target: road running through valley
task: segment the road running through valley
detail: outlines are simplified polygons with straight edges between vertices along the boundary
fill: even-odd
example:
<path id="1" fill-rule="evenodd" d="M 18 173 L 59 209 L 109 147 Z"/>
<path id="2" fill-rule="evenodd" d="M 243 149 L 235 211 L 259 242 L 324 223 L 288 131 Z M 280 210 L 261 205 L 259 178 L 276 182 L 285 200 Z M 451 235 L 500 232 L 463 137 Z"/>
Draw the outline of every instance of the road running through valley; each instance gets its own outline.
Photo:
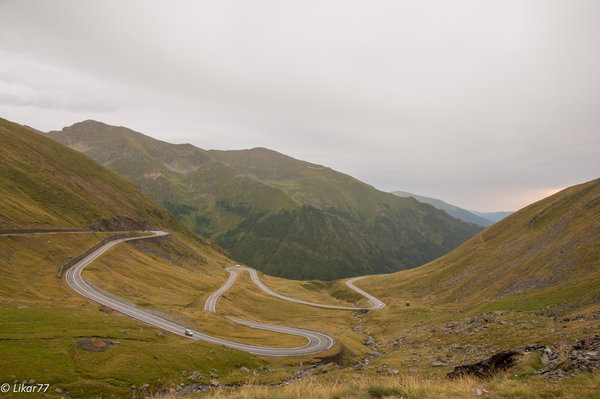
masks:
<path id="1" fill-rule="evenodd" d="M 205 341 L 244 351 L 252 354 L 270 356 L 288 356 L 311 355 L 319 353 L 329 349 L 335 344 L 335 340 L 327 335 L 318 332 L 297 328 L 273 325 L 229 318 L 233 322 L 254 328 L 293 335 L 301 336 L 307 339 L 308 343 L 304 346 L 288 348 L 266 347 L 244 344 L 217 338 L 192 329 L 193 335 L 189 336 L 185 334 L 187 327 L 173 322 L 127 303 L 119 301 L 108 296 L 91 286 L 84 280 L 81 274 L 85 267 L 91 263 L 114 246 L 122 242 L 152 238 L 169 234 L 162 231 L 153 231 L 150 236 L 117 239 L 104 245 L 71 267 L 66 273 L 66 282 L 74 290 L 85 297 L 139 321 L 165 330 L 186 338 Z M 272 291 L 261 282 L 255 270 L 238 266 L 227 269 L 231 275 L 226 283 L 208 298 L 205 305 L 205 310 L 216 312 L 216 305 L 219 297 L 231 287 L 237 278 L 237 270 L 246 270 L 250 272 L 253 281 L 264 291 L 281 299 L 308 305 L 336 309 L 354 310 L 369 309 L 381 309 L 385 304 L 351 284 L 361 277 L 355 278 L 346 282 L 347 286 L 369 299 L 374 306 L 368 308 L 332 306 L 297 300 L 280 295 Z"/>

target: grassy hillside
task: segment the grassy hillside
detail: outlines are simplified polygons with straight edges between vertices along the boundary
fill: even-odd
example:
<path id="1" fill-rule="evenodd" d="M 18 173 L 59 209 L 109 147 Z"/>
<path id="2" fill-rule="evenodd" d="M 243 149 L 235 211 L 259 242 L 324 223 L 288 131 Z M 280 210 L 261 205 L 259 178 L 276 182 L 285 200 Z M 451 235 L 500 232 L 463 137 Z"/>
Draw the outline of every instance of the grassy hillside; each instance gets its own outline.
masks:
<path id="1" fill-rule="evenodd" d="M 91 223 L 113 218 L 132 219 L 148 226 L 182 230 L 183 226 L 166 210 L 144 196 L 137 187 L 108 169 L 103 167 L 94 160 L 25 127 L 0 119 L 0 159 L 2 166 L 0 170 L 0 229 L 63 228 L 87 228 Z"/>
<path id="2" fill-rule="evenodd" d="M 499 351 L 534 343 L 551 344 L 592 334 L 600 330 L 600 195 L 600 180 L 594 180 L 565 190 L 525 208 L 486 229 L 447 255 L 419 268 L 382 276 L 374 276 L 361 280 L 360 286 L 388 304 L 382 311 L 370 314 L 367 319 L 372 333 L 382 344 L 383 355 L 374 364 L 386 363 L 395 367 L 405 366 L 428 370 L 430 363 L 442 359 L 445 366 L 429 369 L 447 373 L 455 365 L 476 361 Z"/>
<path id="3" fill-rule="evenodd" d="M 247 174 L 282 190 L 299 202 L 333 216 L 355 227 L 369 241 L 381 249 L 386 256 L 402 267 L 415 267 L 439 256 L 454 248 L 482 228 L 459 221 L 436 209 L 409 198 L 399 198 L 391 194 L 382 192 L 349 176 L 320 165 L 307 163 L 264 148 L 256 148 L 251 150 L 231 151 L 209 151 L 210 154 L 235 168 L 238 172 Z"/>
<path id="4" fill-rule="evenodd" d="M 385 280 L 386 286 L 396 293 L 403 292 L 422 297 L 424 302 L 439 303 L 484 304 L 489 308 L 500 306 L 517 309 L 538 308 L 548 306 L 579 307 L 600 302 L 600 180 L 596 180 L 571 187 L 518 211 L 480 233 L 449 254 L 417 269 L 383 277 L 372 277 L 368 284 L 374 288 Z"/>
<path id="5" fill-rule="evenodd" d="M 53 138 L 89 155 L 135 183 L 148 195 L 162 204 L 194 231 L 214 240 L 228 251 L 232 257 L 273 275 L 299 279 L 316 278 L 326 280 L 355 275 L 389 272 L 420 265 L 449 251 L 477 232 L 480 228 L 459 221 L 438 210 L 410 199 L 405 199 L 381 192 L 348 176 L 324 167 L 297 160 L 266 149 L 239 151 L 205 151 L 190 145 L 175 145 L 156 140 L 125 128 L 110 126 L 95 121 L 85 121 L 48 135 Z"/>

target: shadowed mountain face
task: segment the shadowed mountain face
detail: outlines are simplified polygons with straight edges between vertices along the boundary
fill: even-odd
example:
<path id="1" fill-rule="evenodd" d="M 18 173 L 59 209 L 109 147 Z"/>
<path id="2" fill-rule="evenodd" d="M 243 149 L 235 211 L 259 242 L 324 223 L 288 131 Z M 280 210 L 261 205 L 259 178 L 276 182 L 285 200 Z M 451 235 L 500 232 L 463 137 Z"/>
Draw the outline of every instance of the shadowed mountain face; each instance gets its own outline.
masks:
<path id="1" fill-rule="evenodd" d="M 516 212 L 488 228 L 445 256 L 417 269 L 385 277 L 385 283 L 388 290 L 398 292 L 409 290 L 417 294 L 426 292 L 431 301 L 446 303 L 461 303 L 464 307 L 477 304 L 491 303 L 488 308 L 535 309 L 549 307 L 560 307 L 566 310 L 596 304 L 600 301 L 600 179 L 571 187 Z"/>
<path id="2" fill-rule="evenodd" d="M 138 185 L 142 191 L 165 206 L 194 231 L 216 241 L 238 260 L 273 275 L 297 279 L 319 279 L 326 280 L 364 274 L 385 273 L 421 265 L 448 252 L 479 231 L 480 227 L 460 221 L 433 207 L 409 198 L 401 198 L 378 190 L 353 178 L 326 167 L 305 162 L 262 148 L 238 151 L 206 151 L 188 144 L 174 145 L 151 138 L 122 127 L 115 127 L 92 121 L 85 121 L 56 132 L 50 132 L 49 136 L 96 159 Z"/>

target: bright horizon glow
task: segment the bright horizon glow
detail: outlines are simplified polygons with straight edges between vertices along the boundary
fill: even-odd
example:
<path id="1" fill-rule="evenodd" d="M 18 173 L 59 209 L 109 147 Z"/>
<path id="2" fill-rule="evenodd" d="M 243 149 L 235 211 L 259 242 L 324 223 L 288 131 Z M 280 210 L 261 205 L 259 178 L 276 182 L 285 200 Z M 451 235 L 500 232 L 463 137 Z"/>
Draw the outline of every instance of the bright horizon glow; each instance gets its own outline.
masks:
<path id="1" fill-rule="evenodd" d="M 513 206 L 508 208 L 486 208 L 480 209 L 459 203 L 446 198 L 442 198 L 438 195 L 429 193 L 418 193 L 407 190 L 390 190 L 393 191 L 404 191 L 414 193 L 412 194 L 438 199 L 450 204 L 457 206 L 468 211 L 485 212 L 489 213 L 498 212 L 515 212 L 532 204 L 555 194 L 569 187 L 567 187 L 530 190 L 523 190 L 513 196 L 506 196 L 502 198 L 502 201 L 509 204 L 513 204 Z M 377 188 L 381 191 L 389 191 L 387 190 L 381 190 Z"/>

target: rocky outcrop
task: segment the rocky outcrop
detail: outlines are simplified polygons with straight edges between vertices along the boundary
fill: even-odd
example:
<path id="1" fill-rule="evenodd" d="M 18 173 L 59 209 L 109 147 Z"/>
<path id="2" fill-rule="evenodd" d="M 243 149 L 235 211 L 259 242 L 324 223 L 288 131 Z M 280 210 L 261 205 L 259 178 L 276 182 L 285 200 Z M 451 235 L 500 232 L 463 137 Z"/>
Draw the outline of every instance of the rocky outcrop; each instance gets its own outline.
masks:
<path id="1" fill-rule="evenodd" d="M 542 361 L 546 366 L 536 373 L 550 379 L 557 379 L 566 377 L 584 372 L 588 372 L 596 370 L 600 370 L 600 336 L 596 335 L 577 340 L 574 345 L 566 344 L 560 344 L 556 345 L 552 348 L 547 348 L 545 353 L 542 356 Z"/>
<path id="2" fill-rule="evenodd" d="M 104 219 L 93 223 L 89 225 L 90 230 L 95 231 L 148 231 L 153 229 L 151 225 L 147 222 L 123 216 L 117 216 L 110 219 Z"/>
<path id="3" fill-rule="evenodd" d="M 542 345 L 532 345 L 510 350 L 499 352 L 479 362 L 471 364 L 456 366 L 455 369 L 446 375 L 450 378 L 455 378 L 466 375 L 472 375 L 480 377 L 488 376 L 498 371 L 506 370 L 513 366 L 518 358 L 524 355 L 536 351 L 541 351 L 546 347 Z"/>
<path id="4" fill-rule="evenodd" d="M 115 345 L 121 343 L 117 341 L 106 340 L 95 337 L 89 337 L 80 341 L 76 341 L 76 345 L 80 348 L 92 352 L 102 352 L 108 349 L 111 345 Z"/>
<path id="5" fill-rule="evenodd" d="M 535 373 L 549 379 L 556 379 L 568 377 L 579 373 L 600 370 L 600 335 L 595 335 L 578 340 L 573 344 L 565 342 L 551 346 L 539 345 L 532 345 L 497 353 L 490 357 L 476 363 L 457 366 L 447 375 L 450 379 L 465 375 L 488 376 L 498 371 L 506 370 L 513 366 L 520 357 L 536 351 L 540 356 L 543 367 Z"/>

